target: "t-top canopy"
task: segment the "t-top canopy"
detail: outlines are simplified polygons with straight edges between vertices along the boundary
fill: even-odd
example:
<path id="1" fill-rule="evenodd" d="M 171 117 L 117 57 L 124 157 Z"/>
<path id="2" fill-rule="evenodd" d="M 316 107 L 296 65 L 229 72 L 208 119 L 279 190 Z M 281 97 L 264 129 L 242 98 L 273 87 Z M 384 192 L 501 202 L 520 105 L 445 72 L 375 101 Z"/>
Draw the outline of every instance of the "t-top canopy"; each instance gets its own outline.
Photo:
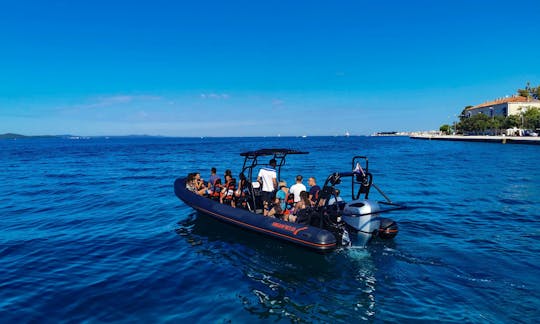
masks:
<path id="1" fill-rule="evenodd" d="M 260 149 L 260 150 L 244 152 L 239 155 L 244 156 L 254 157 L 261 156 L 270 156 L 268 155 L 276 156 L 292 154 L 307 154 L 310 152 L 299 151 L 290 149 L 280 148 L 274 148 L 272 149 Z"/>

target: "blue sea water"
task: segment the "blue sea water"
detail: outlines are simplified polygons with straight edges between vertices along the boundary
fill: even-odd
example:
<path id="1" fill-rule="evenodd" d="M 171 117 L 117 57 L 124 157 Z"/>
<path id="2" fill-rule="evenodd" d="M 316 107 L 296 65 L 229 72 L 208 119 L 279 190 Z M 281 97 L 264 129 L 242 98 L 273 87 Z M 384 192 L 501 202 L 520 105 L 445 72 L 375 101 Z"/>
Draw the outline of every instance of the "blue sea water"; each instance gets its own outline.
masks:
<path id="1" fill-rule="evenodd" d="M 145 321 L 158 322 L 397 322 L 422 321 L 508 323 L 529 323 L 540 319 L 540 173 L 537 166 L 540 158 L 539 146 L 413 140 L 402 137 L 312 137 L 308 138 L 94 138 L 85 140 L 37 139 L 0 142 L 0 322 L 56 322 L 60 321 L 121 322 Z M 378 241 L 366 248 L 350 248 L 323 255 L 226 225 L 198 214 L 178 200 L 172 191 L 175 178 L 197 170 L 207 179 L 210 167 L 216 166 L 220 175 L 227 167 L 238 173 L 242 164 L 240 152 L 265 147 L 286 147 L 310 151 L 310 155 L 290 156 L 281 176 L 291 184 L 296 173 L 317 177 L 320 184 L 331 171 L 349 171 L 352 155 L 368 155 L 375 182 L 395 201 L 406 203 L 410 208 L 389 215 L 399 223 L 400 232 L 393 241 Z"/>

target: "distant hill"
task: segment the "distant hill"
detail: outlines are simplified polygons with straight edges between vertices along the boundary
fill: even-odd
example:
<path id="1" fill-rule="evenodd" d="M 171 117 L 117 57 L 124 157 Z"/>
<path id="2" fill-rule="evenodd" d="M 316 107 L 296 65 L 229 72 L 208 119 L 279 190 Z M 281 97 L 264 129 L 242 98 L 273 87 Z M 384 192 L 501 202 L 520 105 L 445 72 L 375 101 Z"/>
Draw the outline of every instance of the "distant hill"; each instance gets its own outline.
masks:
<path id="1" fill-rule="evenodd" d="M 47 138 L 70 139 L 79 139 L 102 138 L 162 138 L 165 136 L 155 135 L 125 135 L 103 136 L 83 136 L 64 134 L 66 135 L 44 135 L 30 136 L 12 133 L 6 133 L 4 134 L 0 134 L 0 140 L 4 139 L 9 140 L 26 139 Z"/>
<path id="2" fill-rule="evenodd" d="M 0 134 L 0 139 L 20 139 L 39 138 L 56 138 L 57 136 L 48 135 L 32 136 L 28 136 L 19 134 L 11 133 L 7 133 L 3 134 Z"/>

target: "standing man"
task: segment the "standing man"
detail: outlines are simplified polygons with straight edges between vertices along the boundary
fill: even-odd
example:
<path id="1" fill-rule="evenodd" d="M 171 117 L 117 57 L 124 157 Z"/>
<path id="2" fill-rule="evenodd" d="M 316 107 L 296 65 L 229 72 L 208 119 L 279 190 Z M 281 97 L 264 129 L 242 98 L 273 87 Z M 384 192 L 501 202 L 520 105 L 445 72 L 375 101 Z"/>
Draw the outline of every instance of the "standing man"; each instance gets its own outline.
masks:
<path id="1" fill-rule="evenodd" d="M 300 201 L 300 193 L 303 191 L 307 191 L 307 190 L 304 184 L 302 183 L 303 179 L 302 175 L 297 175 L 296 178 L 296 184 L 292 185 L 289 190 L 289 194 L 293 194 L 294 196 L 294 202 L 296 203 Z"/>
<path id="2" fill-rule="evenodd" d="M 276 167 L 276 160 L 272 158 L 269 162 L 269 167 L 265 167 L 261 168 L 258 174 L 257 181 L 262 183 L 262 198 L 264 205 L 265 209 L 272 203 L 274 192 L 277 187 L 277 174 L 275 169 Z"/>
<path id="3" fill-rule="evenodd" d="M 314 177 L 310 177 L 308 181 L 308 185 L 311 187 L 309 191 L 309 198 L 311 201 L 313 206 L 315 204 L 318 198 L 320 189 L 322 189 L 316 184 L 316 180 Z"/>

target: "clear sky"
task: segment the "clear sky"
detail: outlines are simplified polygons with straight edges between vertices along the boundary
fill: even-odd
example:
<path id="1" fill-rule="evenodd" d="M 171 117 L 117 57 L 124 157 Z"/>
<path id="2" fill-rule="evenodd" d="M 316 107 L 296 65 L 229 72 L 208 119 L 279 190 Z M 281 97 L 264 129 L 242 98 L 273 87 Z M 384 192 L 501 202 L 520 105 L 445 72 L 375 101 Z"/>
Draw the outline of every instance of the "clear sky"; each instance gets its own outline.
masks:
<path id="1" fill-rule="evenodd" d="M 309 135 L 368 134 L 378 131 L 408 131 L 438 129 L 441 124 L 452 122 L 464 107 L 513 94 L 529 80 L 533 86 L 540 85 L 540 1 L 429 0 L 419 1 L 158 1 L 53 1 L 1 0 L 0 5 L 0 133 L 13 132 L 28 135 L 55 134 L 98 135 L 241 136 Z"/>

